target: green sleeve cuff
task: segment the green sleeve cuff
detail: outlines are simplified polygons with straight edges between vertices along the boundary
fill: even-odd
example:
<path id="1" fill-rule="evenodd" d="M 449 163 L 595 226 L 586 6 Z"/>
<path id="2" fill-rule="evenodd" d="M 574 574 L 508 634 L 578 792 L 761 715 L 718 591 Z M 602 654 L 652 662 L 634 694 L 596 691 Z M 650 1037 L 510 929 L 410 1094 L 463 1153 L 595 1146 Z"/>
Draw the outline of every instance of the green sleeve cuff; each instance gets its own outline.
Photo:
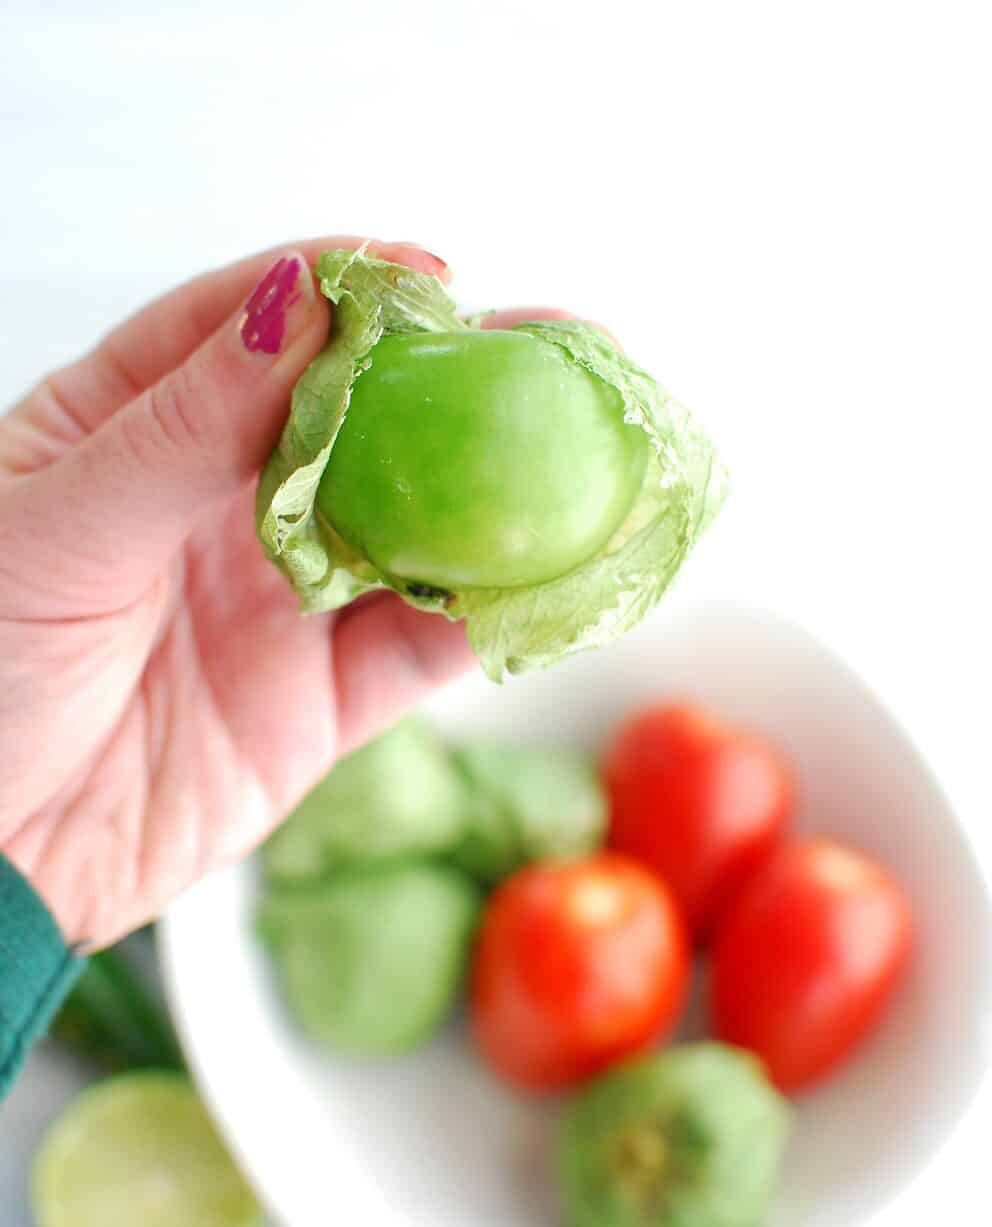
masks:
<path id="1" fill-rule="evenodd" d="M 32 1043 L 44 1033 L 60 1005 L 84 968 L 86 962 L 67 948 L 56 924 L 39 896 L 9 861 L 0 854 L 0 1099 L 4 1096 L 15 1078 Z"/>

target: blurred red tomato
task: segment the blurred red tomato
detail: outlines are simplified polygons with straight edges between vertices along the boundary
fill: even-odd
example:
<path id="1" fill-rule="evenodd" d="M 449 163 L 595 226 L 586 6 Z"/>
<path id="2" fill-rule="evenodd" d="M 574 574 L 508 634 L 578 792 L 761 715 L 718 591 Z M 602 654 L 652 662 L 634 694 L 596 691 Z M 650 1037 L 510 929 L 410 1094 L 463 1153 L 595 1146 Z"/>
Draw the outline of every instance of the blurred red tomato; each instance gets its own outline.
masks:
<path id="1" fill-rule="evenodd" d="M 825 838 L 808 838 L 786 845 L 760 875 L 749 884 L 717 933 L 713 948 L 711 1010 L 719 1037 L 754 1051 L 763 1060 L 775 1082 L 786 1091 L 803 1087 L 823 1076 L 844 1059 L 878 1019 L 906 965 L 911 945 L 911 915 L 905 894 L 888 873 L 861 853 Z"/>
<path id="2" fill-rule="evenodd" d="M 656 870 L 671 886 L 697 936 L 706 937 L 735 893 L 766 862 L 775 849 L 791 816 L 795 799 L 790 775 L 780 755 L 765 740 L 724 724 L 698 707 L 683 705 L 647 709 L 634 715 L 620 727 L 604 759 L 604 775 L 611 806 L 609 844 Z"/>
<path id="3" fill-rule="evenodd" d="M 653 874 L 623 856 L 607 853 L 582 861 L 530 865 L 505 881 L 492 896 L 485 912 L 474 959 L 471 990 L 472 1031 L 479 1048 L 494 1068 L 512 1082 L 536 1089 L 568 1086 L 645 1047 L 674 1024 L 686 996 L 689 967 L 688 944 L 672 896 Z"/>

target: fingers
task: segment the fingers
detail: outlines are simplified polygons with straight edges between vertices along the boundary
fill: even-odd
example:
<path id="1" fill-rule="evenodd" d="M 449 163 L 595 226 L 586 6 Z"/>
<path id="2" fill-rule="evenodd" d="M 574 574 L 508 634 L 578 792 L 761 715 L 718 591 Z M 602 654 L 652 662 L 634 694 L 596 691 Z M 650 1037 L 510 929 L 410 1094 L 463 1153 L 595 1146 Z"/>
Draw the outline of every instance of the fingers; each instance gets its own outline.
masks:
<path id="1" fill-rule="evenodd" d="M 281 255 L 236 311 L 181 365 L 118 412 L 59 461 L 24 480 L 10 496 L 10 506 L 0 518 L 0 533 L 10 535 L 20 549 L 31 549 L 35 571 L 60 578 L 63 593 L 70 588 L 82 604 L 76 612 L 117 607 L 139 596 L 186 537 L 198 517 L 213 501 L 238 489 L 265 461 L 283 426 L 293 385 L 326 338 L 329 313 L 300 251 Z"/>
<path id="2" fill-rule="evenodd" d="M 572 313 L 558 308 L 542 307 L 522 307 L 499 309 L 482 317 L 481 327 L 485 329 L 508 329 L 522 323 L 541 320 L 567 320 L 576 318 Z"/>
<path id="3" fill-rule="evenodd" d="M 442 616 L 417 611 L 392 594 L 380 594 L 358 607 L 346 609 L 332 626 L 332 679 L 338 698 L 338 731 L 341 753 L 345 753 L 377 734 L 422 700 L 427 694 L 469 670 L 474 662 L 462 623 L 452 623 Z"/>
<path id="4" fill-rule="evenodd" d="M 196 348 L 233 312 L 277 257 L 280 249 L 272 249 L 200 276 L 156 300 L 105 337 L 95 350 L 70 366 L 53 374 L 33 397 L 54 402 L 46 406 L 48 413 L 62 413 L 79 436 L 92 432 L 115 411 L 187 360 Z M 294 246 L 312 267 L 322 251 L 338 248 L 356 249 L 366 242 L 374 255 L 450 281 L 450 270 L 444 261 L 412 242 L 390 243 L 350 235 L 310 239 Z"/>
<path id="5" fill-rule="evenodd" d="M 485 329 L 509 329 L 523 323 L 545 320 L 574 320 L 579 318 L 572 313 L 561 309 L 540 306 L 526 307 L 500 309 L 483 317 L 481 326 Z M 586 320 L 585 322 L 605 335 L 615 348 L 622 351 L 622 346 L 614 333 L 604 325 L 596 321 Z"/>

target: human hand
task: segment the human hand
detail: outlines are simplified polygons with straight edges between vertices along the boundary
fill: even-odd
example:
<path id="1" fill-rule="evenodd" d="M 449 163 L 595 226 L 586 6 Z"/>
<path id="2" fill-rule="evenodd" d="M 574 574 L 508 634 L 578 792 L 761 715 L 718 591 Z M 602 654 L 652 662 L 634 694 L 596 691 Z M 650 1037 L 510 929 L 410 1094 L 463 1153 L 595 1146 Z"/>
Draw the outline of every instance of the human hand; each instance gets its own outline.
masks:
<path id="1" fill-rule="evenodd" d="M 307 267 L 322 249 L 359 244 L 361 240 L 337 237 L 303 244 L 297 251 L 263 254 L 198 279 L 152 304 L 105 339 L 92 354 L 47 378 L 0 423 L 0 849 L 30 880 L 49 906 L 68 941 L 99 948 L 155 916 L 172 897 L 204 873 L 242 856 L 257 844 L 341 754 L 379 731 L 431 689 L 470 665 L 461 625 L 415 611 L 390 594 L 375 594 L 333 615 L 301 617 L 291 590 L 257 545 L 252 508 L 255 478 L 283 428 L 293 384 L 326 339 L 330 316 Z M 444 262 L 411 244 L 372 244 L 375 254 L 448 279 Z M 520 314 L 508 312 L 487 322 L 510 323 Z"/>

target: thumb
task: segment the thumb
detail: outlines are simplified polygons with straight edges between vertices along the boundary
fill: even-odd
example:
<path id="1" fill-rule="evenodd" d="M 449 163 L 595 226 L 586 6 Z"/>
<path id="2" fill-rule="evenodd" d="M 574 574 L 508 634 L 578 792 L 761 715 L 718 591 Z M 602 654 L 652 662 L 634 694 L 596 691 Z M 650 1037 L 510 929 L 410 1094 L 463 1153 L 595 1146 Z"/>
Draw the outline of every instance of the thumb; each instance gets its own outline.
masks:
<path id="1" fill-rule="evenodd" d="M 138 597 L 189 534 L 201 513 L 219 498 L 238 490 L 264 463 L 285 422 L 292 386 L 326 339 L 329 315 L 302 254 L 288 251 L 274 263 L 243 304 L 184 363 L 115 414 L 60 461 L 37 474 L 20 490 L 15 509 L 22 547 L 31 539 L 36 566 L 49 566 L 60 595 L 76 597 L 84 606 L 109 607 Z"/>

